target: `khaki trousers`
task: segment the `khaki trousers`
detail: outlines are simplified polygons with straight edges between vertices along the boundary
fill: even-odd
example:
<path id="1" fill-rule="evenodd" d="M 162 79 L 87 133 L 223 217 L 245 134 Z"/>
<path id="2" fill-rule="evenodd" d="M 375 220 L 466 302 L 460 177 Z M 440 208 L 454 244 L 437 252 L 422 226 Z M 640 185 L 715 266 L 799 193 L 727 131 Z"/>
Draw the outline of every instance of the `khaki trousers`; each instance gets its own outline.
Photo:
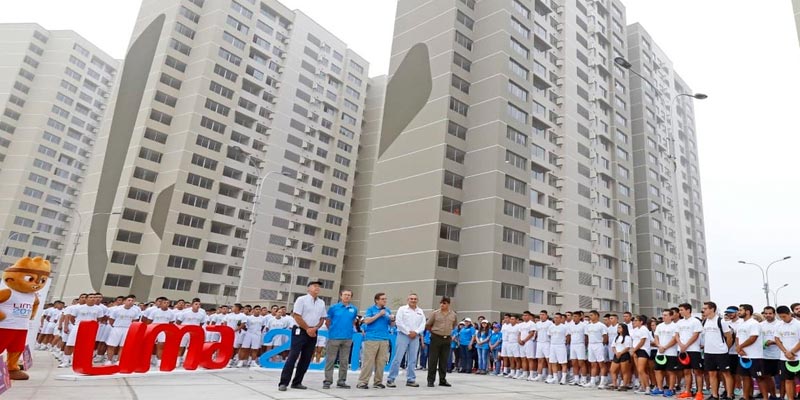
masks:
<path id="1" fill-rule="evenodd" d="M 369 379 L 374 369 L 374 381 L 373 385 L 382 383 L 385 368 L 387 364 L 387 359 L 389 347 L 389 340 L 380 340 L 378 341 L 365 341 L 364 344 L 362 361 L 361 366 L 361 372 L 358 381 L 359 384 L 368 384 Z"/>

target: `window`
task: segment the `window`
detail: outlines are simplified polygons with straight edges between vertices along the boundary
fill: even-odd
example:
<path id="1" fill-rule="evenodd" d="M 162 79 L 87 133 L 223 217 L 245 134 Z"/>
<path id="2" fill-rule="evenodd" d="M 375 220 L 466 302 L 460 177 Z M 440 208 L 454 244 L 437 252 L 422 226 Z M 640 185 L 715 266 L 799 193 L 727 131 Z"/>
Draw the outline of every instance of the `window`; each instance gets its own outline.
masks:
<path id="1" fill-rule="evenodd" d="M 438 280 L 436 281 L 435 294 L 437 296 L 446 296 L 451 298 L 455 298 L 457 283 Z"/>
<path id="2" fill-rule="evenodd" d="M 526 158 L 508 150 L 506 152 L 505 162 L 510 165 L 512 165 L 518 168 L 525 170 L 527 169 L 527 160 Z"/>
<path id="3" fill-rule="evenodd" d="M 506 200 L 504 204 L 504 214 L 524 221 L 526 214 L 526 208 L 512 202 Z"/>
<path id="4" fill-rule="evenodd" d="M 525 260 L 524 259 L 503 254 L 502 259 L 502 264 L 501 269 L 514 272 L 523 273 L 524 271 L 524 264 Z"/>
<path id="5" fill-rule="evenodd" d="M 183 54 L 188 56 L 189 55 L 191 51 L 191 47 L 173 38 L 174 39 L 170 39 L 169 46 L 179 52 Z"/>
<path id="6" fill-rule="evenodd" d="M 236 30 L 246 35 L 249 31 L 249 27 L 244 24 L 231 16 L 228 16 L 226 21 L 227 25 L 228 25 L 232 27 Z"/>
<path id="7" fill-rule="evenodd" d="M 172 255 L 170 255 L 168 259 L 167 266 L 170 267 L 180 269 L 194 270 L 196 265 L 197 260 L 191 258 L 183 257 Z"/>
<path id="8" fill-rule="evenodd" d="M 509 243 L 519 246 L 524 246 L 525 233 L 520 231 L 515 230 L 504 226 L 503 231 L 503 241 Z"/>
<path id="9" fill-rule="evenodd" d="M 448 121 L 448 134 L 452 135 L 459 138 L 463 140 L 465 140 L 466 136 L 467 128 L 464 127 L 454 122 L 450 121 Z"/>
<path id="10" fill-rule="evenodd" d="M 512 2 L 512 6 L 515 11 L 527 19 L 530 19 L 530 10 L 519 2 L 518 0 L 513 0 Z"/>
<path id="11" fill-rule="evenodd" d="M 460 228 L 453 226 L 445 224 L 440 224 L 440 232 L 439 237 L 443 239 L 455 241 L 460 241 Z"/>
<path id="12" fill-rule="evenodd" d="M 505 188 L 520 194 L 526 194 L 526 184 L 522 181 L 512 177 L 506 174 L 505 179 Z"/>
<path id="13" fill-rule="evenodd" d="M 453 61 L 454 64 L 469 72 L 471 69 L 471 61 L 466 58 L 458 53 L 454 52 Z"/>
<path id="14" fill-rule="evenodd" d="M 233 82 L 237 80 L 238 76 L 237 74 L 217 64 L 216 64 L 214 68 L 214 73 L 224 78 Z"/>
<path id="15" fill-rule="evenodd" d="M 527 136 L 521 132 L 507 125 L 507 138 L 511 141 L 521 145 L 527 145 Z"/>
<path id="16" fill-rule="evenodd" d="M 129 253 L 114 251 L 111 256 L 111 262 L 114 263 L 126 265 L 130 265 L 132 266 L 136 264 L 137 255 Z"/>
<path id="17" fill-rule="evenodd" d="M 124 208 L 122 215 L 122 219 L 128 220 L 141 223 L 145 223 L 147 216 L 146 212 L 128 208 Z"/>
<path id="18" fill-rule="evenodd" d="M 192 282 L 191 280 L 182 279 L 165 277 L 163 282 L 162 289 L 170 290 L 185 291 L 190 291 Z"/>
<path id="19" fill-rule="evenodd" d="M 165 60 L 165 65 L 166 65 L 181 72 L 185 72 L 185 70 L 187 66 L 188 65 L 170 56 L 167 56 Z"/>
<path id="20" fill-rule="evenodd" d="M 460 201 L 452 199 L 447 197 L 442 197 L 442 210 L 456 215 L 461 215 L 461 210 L 462 204 Z"/>
<path id="21" fill-rule="evenodd" d="M 442 268 L 457 269 L 458 267 L 458 261 L 459 255 L 439 251 L 437 259 L 437 266 Z"/>
<path id="22" fill-rule="evenodd" d="M 237 38 L 231 34 L 227 32 L 223 32 L 223 41 L 227 42 L 228 43 L 241 50 L 245 49 L 245 42 Z"/>
<path id="23" fill-rule="evenodd" d="M 472 30 L 474 25 L 474 21 L 469 17 L 465 14 L 459 10 L 457 12 L 457 16 L 456 20 L 470 30 Z"/>
<path id="24" fill-rule="evenodd" d="M 453 173 L 449 171 L 445 171 L 444 176 L 444 184 L 450 186 L 460 189 L 464 188 L 463 187 L 463 180 L 464 180 L 463 176 L 458 175 Z"/>
<path id="25" fill-rule="evenodd" d="M 510 103 L 507 103 L 507 109 L 508 115 L 513 119 L 523 124 L 527 124 L 527 118 L 528 114 L 526 112 Z"/>
<path id="26" fill-rule="evenodd" d="M 213 185 L 214 181 L 211 179 L 190 173 L 189 173 L 187 177 L 187 183 L 206 189 L 210 189 Z"/>
<path id="27" fill-rule="evenodd" d="M 150 182 L 155 182 L 158 174 L 157 173 L 140 167 L 136 167 L 133 175 L 135 178 L 144 180 Z"/>
<path id="28" fill-rule="evenodd" d="M 179 33 L 184 36 L 188 37 L 190 39 L 194 39 L 195 33 L 195 31 L 179 22 L 176 22 L 175 27 L 175 31 Z"/>
<path id="29" fill-rule="evenodd" d="M 135 232 L 124 230 L 119 230 L 117 234 L 116 239 L 118 241 L 138 244 L 141 243 L 142 233 Z"/>
<path id="30" fill-rule="evenodd" d="M 455 42 L 459 44 L 468 50 L 472 50 L 473 41 L 470 39 L 465 35 L 458 31 L 456 31 L 455 36 Z"/>
<path id="31" fill-rule="evenodd" d="M 532 252 L 541 253 L 545 253 L 545 242 L 542 240 L 537 238 L 531 237 L 530 240 L 530 249 Z"/>
<path id="32" fill-rule="evenodd" d="M 510 41 L 510 45 L 511 49 L 519 55 L 527 60 L 528 56 L 529 56 L 529 52 L 528 48 L 527 48 L 517 41 L 511 37 Z"/>
<path id="33" fill-rule="evenodd" d="M 511 81 L 508 81 L 508 90 L 511 94 L 517 98 L 522 101 L 527 102 L 528 98 L 528 92 L 518 85 Z"/>
<path id="34" fill-rule="evenodd" d="M 144 147 L 140 147 L 139 157 L 156 163 L 161 163 L 162 153 Z"/>
<path id="35" fill-rule="evenodd" d="M 454 147 L 447 145 L 446 148 L 446 158 L 458 163 L 463 164 L 465 156 L 465 152 Z"/>
<path id="36" fill-rule="evenodd" d="M 109 273 L 106 277 L 104 284 L 107 286 L 118 287 L 130 287 L 132 279 L 132 277 L 123 275 L 113 274 Z"/>
<path id="37" fill-rule="evenodd" d="M 151 201 L 153 193 L 149 191 L 133 187 L 129 187 L 128 198 L 149 203 Z"/>
<path id="38" fill-rule="evenodd" d="M 470 84 L 470 83 L 456 75 L 452 75 L 451 81 L 451 85 L 466 94 L 469 94 Z"/>
<path id="39" fill-rule="evenodd" d="M 501 283 L 501 298 L 515 300 L 522 300 L 522 296 L 524 287 L 519 285 L 515 285 L 506 283 Z"/>

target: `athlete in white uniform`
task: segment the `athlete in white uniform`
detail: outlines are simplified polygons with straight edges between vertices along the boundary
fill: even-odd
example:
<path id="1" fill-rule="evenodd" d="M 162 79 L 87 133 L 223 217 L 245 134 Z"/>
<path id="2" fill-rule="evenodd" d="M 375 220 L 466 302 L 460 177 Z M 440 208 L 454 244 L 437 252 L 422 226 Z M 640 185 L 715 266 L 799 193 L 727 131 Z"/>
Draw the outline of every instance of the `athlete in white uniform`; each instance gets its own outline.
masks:
<path id="1" fill-rule="evenodd" d="M 103 310 L 94 304 L 97 297 L 91 295 L 86 297 L 86 304 L 72 308 L 67 316 L 70 324 L 75 327 L 69 328 L 68 337 L 66 344 L 65 357 L 59 367 L 61 368 L 70 367 L 72 364 L 72 356 L 78 333 L 80 326 L 80 322 L 85 321 L 99 321 L 103 316 Z"/>
<path id="2" fill-rule="evenodd" d="M 567 365 L 567 346 L 566 341 L 568 333 L 568 329 L 564 322 L 566 317 L 560 313 L 556 313 L 554 317 L 554 324 L 549 327 L 548 331 L 550 342 L 550 353 L 548 358 L 550 364 L 551 376 L 544 382 L 552 384 L 557 383 L 566 384 L 568 366 Z M 559 366 L 561 373 L 559 377 Z"/>
<path id="3" fill-rule="evenodd" d="M 258 352 L 262 345 L 263 339 L 264 326 L 266 318 L 261 315 L 261 310 L 260 306 L 255 306 L 252 310 L 251 314 L 245 319 L 242 345 L 239 354 L 239 360 L 237 364 L 237 368 L 246 367 L 257 365 Z"/>
<path id="4" fill-rule="evenodd" d="M 53 307 L 49 308 L 44 316 L 42 334 L 42 341 L 39 350 L 51 350 L 55 344 L 54 336 L 55 334 L 59 319 L 63 313 L 64 305 L 63 301 L 58 300 L 54 302 Z"/>
<path id="5" fill-rule="evenodd" d="M 519 361 L 520 354 L 519 337 L 519 326 L 521 322 L 518 319 L 516 315 L 511 315 L 509 319 L 509 324 L 507 328 L 503 343 L 503 348 L 507 347 L 506 351 L 508 355 L 507 362 L 510 368 L 510 373 L 504 377 L 513 378 L 518 375 L 521 368 L 521 365 Z"/>
<path id="6" fill-rule="evenodd" d="M 530 321 L 530 315 L 523 313 L 522 317 L 515 326 L 517 333 L 516 343 L 518 347 L 517 356 L 516 355 L 517 374 L 512 377 L 515 379 L 528 379 L 528 368 L 525 345 L 527 343 L 525 339 L 527 339 L 531 331 L 536 329 Z"/>
<path id="7" fill-rule="evenodd" d="M 245 330 L 243 330 L 247 317 L 242 311 L 242 305 L 237 303 L 233 305 L 232 312 L 226 315 L 223 324 L 232 328 L 235 332 L 234 343 L 234 357 L 232 358 L 229 366 L 233 367 L 238 360 L 238 353 L 241 347 L 244 337 Z"/>
<path id="8" fill-rule="evenodd" d="M 201 303 L 199 298 L 194 298 L 190 307 L 175 313 L 176 317 L 176 324 L 181 325 L 187 325 L 203 327 L 208 322 L 208 316 L 205 311 L 201 308 Z M 188 334 L 183 334 L 180 345 L 179 356 L 177 364 L 182 366 L 184 359 L 185 352 L 191 341 L 191 336 Z M 205 340 L 205 335 L 203 335 L 203 340 Z"/>
<path id="9" fill-rule="evenodd" d="M 505 314 L 502 321 L 501 331 L 501 341 L 503 344 L 501 348 L 500 355 L 502 361 L 503 371 L 502 376 L 506 377 L 510 374 L 511 368 L 511 362 L 509 359 L 509 353 L 506 346 L 510 339 L 508 335 L 508 330 L 511 325 L 510 320 L 511 314 Z"/>
<path id="10" fill-rule="evenodd" d="M 275 330 L 288 329 L 291 325 L 293 318 L 287 317 L 285 315 L 285 308 L 279 308 L 276 314 L 276 316 L 269 321 L 268 330 Z M 267 345 L 267 351 L 280 346 L 287 342 L 289 337 L 285 335 L 276 335 Z M 283 356 L 277 355 L 270 360 L 273 361 L 277 361 Z"/>
<path id="11" fill-rule="evenodd" d="M 592 388 L 599 384 L 605 387 L 607 371 L 605 361 L 605 345 L 608 339 L 607 328 L 600 320 L 599 312 L 593 310 L 589 312 L 590 321 L 586 327 L 586 336 L 588 340 L 588 361 L 590 364 L 590 372 L 591 378 L 583 387 Z"/>
<path id="12" fill-rule="evenodd" d="M 551 375 L 552 373 L 548 366 L 550 347 L 550 343 L 549 328 L 554 324 L 550 320 L 546 310 L 541 310 L 539 317 L 539 321 L 536 325 L 536 332 L 537 330 L 536 340 L 537 377 L 533 381 L 541 382 L 545 380 L 545 376 L 548 371 Z"/>
<path id="13" fill-rule="evenodd" d="M 159 307 L 150 312 L 148 316 L 145 317 L 148 324 L 174 324 L 176 320 L 175 314 L 173 310 L 169 309 L 169 300 L 165 298 L 160 298 L 156 300 Z M 156 356 L 155 354 L 155 359 L 150 358 L 154 366 L 158 367 L 160 366 L 163 350 L 164 343 L 166 339 L 166 334 L 162 332 L 157 335 Z"/>
<path id="14" fill-rule="evenodd" d="M 535 339 L 537 326 L 533 314 L 526 310 L 523 314 L 523 318 L 525 322 L 524 328 L 520 328 L 520 339 L 522 351 L 522 362 L 524 370 L 528 371 L 528 375 L 521 378 L 531 381 L 536 378 L 536 346 Z"/>
<path id="15" fill-rule="evenodd" d="M 574 385 L 581 385 L 587 383 L 588 375 L 586 364 L 587 354 L 586 341 L 585 339 L 587 323 L 583 321 L 583 311 L 575 311 L 573 314 L 573 324 L 569 326 L 570 346 L 570 356 L 572 363 L 572 367 L 573 379 L 570 383 Z"/>
<path id="16" fill-rule="evenodd" d="M 658 350 L 656 356 L 655 374 L 656 378 L 656 388 L 661 387 L 665 370 L 667 377 L 667 388 L 663 393 L 659 393 L 660 391 L 654 391 L 652 395 L 667 394 L 674 395 L 673 388 L 675 388 L 677 377 L 676 371 L 678 350 L 676 344 L 677 324 L 673 323 L 673 319 L 679 317 L 671 310 L 664 310 L 662 314 L 663 322 L 656 327 L 653 343 Z M 666 357 L 666 364 L 659 364 L 658 358 L 662 356 Z"/>
<path id="17" fill-rule="evenodd" d="M 780 357 L 780 362 L 781 366 L 780 373 L 783 386 L 788 399 L 794 399 L 796 394 L 795 391 L 795 378 L 800 377 L 800 373 L 791 371 L 787 367 L 794 369 L 800 359 L 800 323 L 797 319 L 793 318 L 791 310 L 785 306 L 781 306 L 777 308 L 777 312 L 781 321 L 776 327 L 775 342 L 781 352 Z M 787 365 L 790 360 L 791 364 Z"/>
<path id="18" fill-rule="evenodd" d="M 116 363 L 121 352 L 116 352 L 124 345 L 131 323 L 138 320 L 141 316 L 141 312 L 140 308 L 134 305 L 135 300 L 135 296 L 130 295 L 125 297 L 122 305 L 111 309 L 108 317 L 109 325 L 111 328 L 108 339 L 106 340 L 107 350 L 105 365 L 111 365 Z"/>

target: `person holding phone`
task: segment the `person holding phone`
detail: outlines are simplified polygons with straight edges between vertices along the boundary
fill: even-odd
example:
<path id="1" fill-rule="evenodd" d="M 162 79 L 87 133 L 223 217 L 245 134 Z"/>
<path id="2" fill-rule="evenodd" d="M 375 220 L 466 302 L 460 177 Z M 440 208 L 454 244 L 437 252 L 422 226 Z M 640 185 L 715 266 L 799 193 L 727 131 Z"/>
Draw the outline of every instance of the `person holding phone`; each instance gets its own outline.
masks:
<path id="1" fill-rule="evenodd" d="M 389 328 L 394 322 L 394 317 L 391 312 L 386 306 L 387 302 L 387 297 L 385 293 L 381 292 L 374 295 L 374 305 L 367 309 L 363 321 L 363 329 L 365 333 L 363 356 L 363 360 L 357 388 L 362 389 L 367 389 L 369 380 L 374 371 L 373 388 L 385 388 L 383 381 L 384 368 L 388 360 L 387 358 L 389 349 L 390 333 Z"/>

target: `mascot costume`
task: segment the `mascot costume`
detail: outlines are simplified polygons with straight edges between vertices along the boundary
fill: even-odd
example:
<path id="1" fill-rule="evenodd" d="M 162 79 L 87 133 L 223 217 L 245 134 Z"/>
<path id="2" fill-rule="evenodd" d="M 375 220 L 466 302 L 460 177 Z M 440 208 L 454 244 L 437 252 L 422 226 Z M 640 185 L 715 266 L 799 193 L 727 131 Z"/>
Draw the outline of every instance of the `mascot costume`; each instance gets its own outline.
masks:
<path id="1" fill-rule="evenodd" d="M 33 319 L 39 305 L 38 291 L 44 288 L 51 271 L 50 262 L 40 257 L 31 258 L 27 257 L 18 260 L 14 265 L 5 269 L 2 274 L 2 285 L 0 285 L 0 355 L 6 350 L 9 375 L 12 380 L 28 380 L 28 375 L 20 370 L 19 363 L 20 358 L 25 348 L 29 321 Z"/>

